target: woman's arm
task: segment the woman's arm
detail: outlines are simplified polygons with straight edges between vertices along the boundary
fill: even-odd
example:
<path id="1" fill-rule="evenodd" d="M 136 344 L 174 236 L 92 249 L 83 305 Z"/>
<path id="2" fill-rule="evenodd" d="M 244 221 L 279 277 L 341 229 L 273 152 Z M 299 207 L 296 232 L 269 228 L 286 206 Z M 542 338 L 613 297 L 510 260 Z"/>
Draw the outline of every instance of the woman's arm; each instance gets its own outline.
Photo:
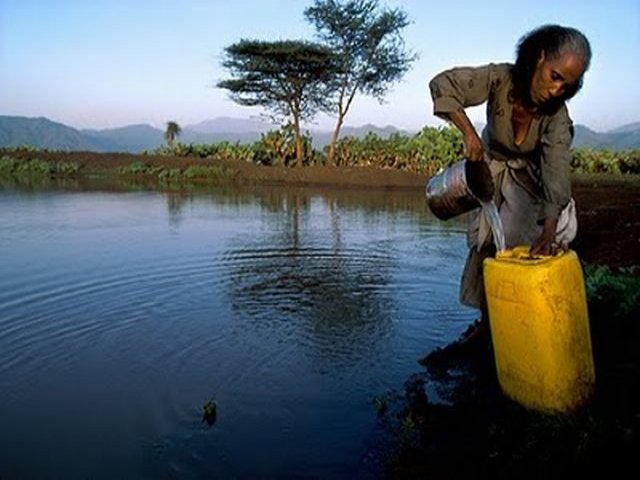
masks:
<path id="1" fill-rule="evenodd" d="M 569 202 L 571 198 L 571 185 L 569 176 L 571 155 L 570 150 L 573 137 L 573 126 L 567 110 L 564 106 L 553 117 L 547 126 L 541 139 L 542 149 L 542 155 L 540 168 L 543 191 L 543 206 L 542 210 L 543 230 L 541 235 L 533 244 L 531 248 L 531 254 L 554 254 L 557 248 L 555 242 L 558 220 L 561 211 Z"/>
<path id="2" fill-rule="evenodd" d="M 480 161 L 484 159 L 485 148 L 483 143 L 463 108 L 459 108 L 458 110 L 445 114 L 448 120 L 452 122 L 463 134 L 464 151 L 463 154 L 466 159 L 473 161 Z"/>
<path id="3" fill-rule="evenodd" d="M 465 112 L 465 108 L 483 103 L 487 100 L 490 92 L 494 65 L 490 64 L 482 67 L 465 67 L 455 68 L 442 72 L 434 77 L 429 84 L 434 106 L 434 114 L 452 123 L 462 132 L 464 139 L 464 156 L 469 160 L 478 161 L 483 159 L 485 148 L 479 136 Z"/>

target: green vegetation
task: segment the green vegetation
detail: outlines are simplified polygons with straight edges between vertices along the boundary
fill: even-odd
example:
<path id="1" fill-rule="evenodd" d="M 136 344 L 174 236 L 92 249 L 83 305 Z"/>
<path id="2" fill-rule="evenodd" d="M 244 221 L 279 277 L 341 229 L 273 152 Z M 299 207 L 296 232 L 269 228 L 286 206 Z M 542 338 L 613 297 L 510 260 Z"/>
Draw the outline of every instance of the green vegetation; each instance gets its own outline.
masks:
<path id="1" fill-rule="evenodd" d="M 144 156 L 153 155 L 183 157 L 194 157 L 203 159 L 209 157 L 227 160 L 254 162 L 255 150 L 252 145 L 246 145 L 235 142 L 222 141 L 209 144 L 186 144 L 178 142 L 170 146 L 164 146 L 154 150 L 141 152 Z"/>
<path id="2" fill-rule="evenodd" d="M 189 144 L 177 143 L 172 146 L 164 146 L 155 150 L 143 152 L 143 155 L 155 155 L 185 157 L 210 158 L 233 161 L 241 161 L 270 166 L 291 166 L 297 161 L 297 146 L 293 126 L 287 125 L 278 130 L 273 130 L 261 135 L 261 139 L 251 144 L 235 143 L 224 141 L 208 144 Z M 307 134 L 303 134 L 301 138 L 303 156 L 302 165 L 316 164 L 320 160 L 321 154 L 312 148 L 312 138 Z"/>
<path id="3" fill-rule="evenodd" d="M 425 127 L 421 132 L 411 136 L 397 133 L 385 138 L 371 132 L 363 138 L 345 137 L 336 144 L 336 165 L 354 167 L 371 166 L 379 168 L 395 168 L 425 174 L 431 174 L 459 160 L 462 149 L 462 137 L 457 129 L 448 127 Z M 271 165 L 290 166 L 296 162 L 296 144 L 293 126 L 289 125 L 278 130 L 274 130 L 262 135 L 261 139 L 249 145 L 242 145 L 238 143 L 220 142 L 207 145 L 188 145 L 177 143 L 172 147 L 163 147 L 145 154 L 156 155 L 208 157 L 252 162 L 261 165 Z M 323 153 L 312 148 L 312 139 L 308 134 L 301 136 L 303 157 L 302 164 L 307 165 L 325 164 L 328 146 Z"/>
<path id="4" fill-rule="evenodd" d="M 255 151 L 254 160 L 257 163 L 263 165 L 274 165 L 291 166 L 297 159 L 297 141 L 293 126 L 288 125 L 278 130 L 272 131 L 261 135 L 261 139 L 254 144 Z M 302 150 L 302 164 L 307 165 L 314 164 L 318 156 L 312 147 L 312 138 L 307 134 L 300 136 L 300 142 Z"/>
<path id="5" fill-rule="evenodd" d="M 462 136 L 456 128 L 446 126 L 442 127 L 427 127 L 413 135 L 395 133 L 386 138 L 371 132 L 363 138 L 346 137 L 336 142 L 335 165 L 354 167 L 370 166 L 381 168 L 394 168 L 429 175 L 458 161 L 462 155 Z M 209 157 L 250 162 L 262 165 L 290 166 L 296 161 L 296 145 L 293 127 L 289 125 L 278 130 L 274 130 L 262 135 L 261 139 L 251 144 L 230 143 L 226 141 L 204 145 L 175 143 L 172 147 L 162 147 L 147 154 L 205 158 Z M 616 151 L 578 148 L 572 150 L 571 168 L 573 172 L 578 173 L 640 174 L 640 150 Z M 312 138 L 307 134 L 301 136 L 303 157 L 302 165 L 326 164 L 329 146 L 321 152 L 312 148 Z"/>
<path id="6" fill-rule="evenodd" d="M 19 160 L 7 155 L 0 157 L 0 176 L 7 177 L 61 177 L 74 175 L 79 172 L 80 167 L 77 163 L 65 162 L 49 162 L 34 158 L 26 160 Z"/>
<path id="7" fill-rule="evenodd" d="M 579 173 L 605 173 L 618 174 L 623 173 L 640 174 L 640 150 L 617 151 L 609 150 L 596 150 L 588 148 L 578 148 L 572 150 L 572 155 L 571 166 L 573 171 Z"/>
<path id="8" fill-rule="evenodd" d="M 261 139 L 251 144 L 234 143 L 226 141 L 217 142 L 209 144 L 191 144 L 175 143 L 172 147 L 164 146 L 155 150 L 143 152 L 143 155 L 155 155 L 185 157 L 212 158 L 224 160 L 250 162 L 258 165 L 275 166 L 293 166 L 297 160 L 297 144 L 293 125 L 286 125 L 278 130 L 273 130 L 261 135 Z M 322 154 L 312 148 L 312 140 L 309 134 L 303 134 L 300 138 L 302 149 L 302 165 L 309 165 L 323 163 Z"/>
<path id="9" fill-rule="evenodd" d="M 425 127 L 422 131 L 412 136 L 394 134 L 385 139 L 371 133 L 361 139 L 346 137 L 338 142 L 336 148 L 337 165 L 348 166 L 372 166 L 380 168 L 396 168 L 424 174 L 432 174 L 450 165 L 459 160 L 462 149 L 462 137 L 457 129 L 447 127 L 441 128 Z"/>
<path id="10" fill-rule="evenodd" d="M 184 168 L 168 168 L 160 166 L 154 166 L 141 162 L 135 162 L 127 166 L 122 167 L 117 170 L 119 174 L 131 176 L 151 176 L 161 181 L 206 179 L 207 180 L 230 180 L 233 176 L 233 172 L 222 166 L 216 166 L 194 165 Z"/>
<path id="11" fill-rule="evenodd" d="M 620 268 L 616 271 L 605 265 L 590 265 L 585 268 L 586 285 L 589 302 L 594 308 L 599 308 L 607 311 L 609 318 L 627 315 L 635 309 L 640 309 L 640 276 L 637 267 Z"/>
<path id="12" fill-rule="evenodd" d="M 639 266 L 615 269 L 603 265 L 599 266 L 592 265 L 585 268 L 585 276 L 595 363 L 598 388 L 607 392 L 620 403 L 621 412 L 639 417 L 640 393 L 640 351 L 637 347 L 640 336 L 640 279 L 638 273 Z M 635 436 L 640 440 L 640 423 L 636 423 Z"/>
<path id="13" fill-rule="evenodd" d="M 385 138 L 372 132 L 361 138 L 348 136 L 336 142 L 335 164 L 344 167 L 371 167 L 389 169 L 399 169 L 426 175 L 431 175 L 449 166 L 462 158 L 462 136 L 456 128 L 445 126 L 437 128 L 426 127 L 414 135 L 395 133 Z M 142 153 L 143 157 L 152 155 L 245 162 L 267 166 L 322 165 L 327 164 L 329 145 L 321 151 L 313 148 L 311 136 L 306 132 L 296 139 L 295 126 L 288 124 L 279 129 L 262 134 L 261 138 L 252 144 L 224 141 L 207 144 L 187 144 L 178 142 Z M 640 150 L 615 151 L 578 148 L 572 150 L 571 169 L 585 181 L 590 173 L 598 175 L 594 182 L 604 181 L 602 174 L 609 175 L 631 175 L 630 180 L 640 173 Z M 23 147 L 19 149 L 1 149 L 0 155 L 4 154 L 0 168 L 0 175 L 9 176 L 41 175 L 60 176 L 77 174 L 81 168 L 78 164 L 65 162 L 47 162 L 37 159 L 37 153 L 47 151 Z M 118 169 L 118 173 L 129 175 L 149 175 L 163 179 L 172 178 L 229 177 L 229 172 L 219 167 L 209 172 L 199 170 L 197 174 L 184 167 L 170 169 L 150 166 L 140 162 Z M 303 160 L 298 159 L 299 150 Z"/>

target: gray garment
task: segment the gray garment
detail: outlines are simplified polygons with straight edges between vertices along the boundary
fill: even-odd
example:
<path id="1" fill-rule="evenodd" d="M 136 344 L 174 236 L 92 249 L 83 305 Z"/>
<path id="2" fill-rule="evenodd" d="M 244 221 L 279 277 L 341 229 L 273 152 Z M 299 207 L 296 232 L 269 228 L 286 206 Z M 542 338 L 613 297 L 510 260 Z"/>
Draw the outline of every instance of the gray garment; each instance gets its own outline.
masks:
<path id="1" fill-rule="evenodd" d="M 494 201 L 497 206 L 504 230 L 506 247 L 511 248 L 522 245 L 530 246 L 542 234 L 542 227 L 534 213 L 539 209 L 542 199 L 531 186 L 535 183 L 535 174 L 529 162 L 516 160 L 507 162 L 492 160 L 489 164 L 495 186 Z M 470 251 L 463 271 L 460 292 L 460 299 L 463 304 L 482 309 L 485 304 L 485 297 L 482 270 L 482 263 L 485 258 L 495 255 L 495 251 L 487 221 L 480 208 L 471 213 L 467 241 Z M 574 202 L 572 198 L 561 213 L 559 218 L 555 242 L 564 249 L 576 237 L 577 225 Z"/>
<path id="2" fill-rule="evenodd" d="M 486 103 L 487 124 L 482 136 L 492 158 L 505 161 L 515 159 L 525 160 L 533 164 L 538 171 L 536 177 L 539 181 L 537 187 L 540 191 L 539 211 L 534 212 L 537 221 L 548 217 L 557 218 L 571 197 L 571 187 L 569 178 L 570 150 L 573 134 L 573 126 L 565 105 L 553 114 L 535 114 L 522 143 L 516 144 L 511 120 L 513 111 L 513 84 L 511 76 L 512 64 L 503 64 L 490 64 L 478 67 L 459 67 L 442 72 L 434 77 L 429 84 L 433 100 L 434 114 L 444 116 L 459 109 Z"/>

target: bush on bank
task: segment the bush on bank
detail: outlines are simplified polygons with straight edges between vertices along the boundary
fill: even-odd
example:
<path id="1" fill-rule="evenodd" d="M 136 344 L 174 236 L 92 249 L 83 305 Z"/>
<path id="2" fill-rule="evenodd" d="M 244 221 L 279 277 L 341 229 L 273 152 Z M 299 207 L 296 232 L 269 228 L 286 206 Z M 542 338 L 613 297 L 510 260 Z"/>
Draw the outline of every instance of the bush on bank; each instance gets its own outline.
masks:
<path id="1" fill-rule="evenodd" d="M 377 168 L 398 169 L 431 176 L 441 169 L 446 168 L 462 158 L 463 147 L 462 134 L 455 128 L 446 126 L 437 128 L 428 126 L 413 135 L 397 133 L 384 137 L 372 132 L 361 138 L 347 136 L 338 141 L 336 147 L 336 165 L 346 167 L 358 167 L 369 166 Z M 174 156 L 192 158 L 211 158 L 245 162 L 268 166 L 294 166 L 296 157 L 295 140 L 292 127 L 288 125 L 262 134 L 261 138 L 252 144 L 224 141 L 207 144 L 193 144 L 175 143 L 171 146 L 163 146 L 154 150 L 142 152 L 142 156 L 149 155 Z M 574 148 L 571 153 L 571 168 L 574 173 L 640 174 L 640 149 L 619 151 L 587 148 Z M 66 164 L 44 165 L 36 156 L 40 150 L 25 146 L 15 149 L 2 149 L 0 155 L 4 154 L 0 170 L 6 175 L 19 175 L 32 174 L 65 175 L 77 173 L 80 167 Z M 302 137 L 304 154 L 303 165 L 326 165 L 327 146 L 321 151 L 313 148 L 312 137 L 307 133 Z M 23 167 L 24 160 L 17 161 L 10 155 L 18 150 L 25 159 L 24 152 L 29 154 L 29 165 Z M 133 171 L 123 171 L 119 173 L 133 174 Z M 136 172 L 141 174 L 158 172 Z"/>
<path id="2" fill-rule="evenodd" d="M 80 167 L 77 163 L 69 162 L 50 162 L 41 160 L 37 158 L 33 158 L 26 160 L 20 160 L 7 155 L 0 156 L 0 176 L 7 177 L 50 177 L 76 175 L 79 171 Z"/>
<path id="3" fill-rule="evenodd" d="M 336 146 L 336 162 L 338 166 L 351 167 L 370 166 L 378 168 L 394 168 L 429 175 L 449 166 L 462 158 L 463 144 L 461 133 L 454 127 L 426 127 L 414 135 L 396 133 L 383 137 L 371 132 L 362 138 L 348 136 L 339 140 Z M 242 144 L 225 141 L 202 145 L 177 143 L 172 147 L 164 146 L 144 154 L 207 158 L 211 157 L 250 162 L 262 165 L 291 166 L 295 159 L 295 145 L 291 126 L 287 126 L 262 135 L 261 139 L 251 144 Z M 571 168 L 575 173 L 640 174 L 640 150 L 619 151 L 581 147 L 572 149 Z M 326 164 L 327 147 L 322 152 L 312 148 L 312 138 L 307 133 L 303 138 L 305 165 Z"/>

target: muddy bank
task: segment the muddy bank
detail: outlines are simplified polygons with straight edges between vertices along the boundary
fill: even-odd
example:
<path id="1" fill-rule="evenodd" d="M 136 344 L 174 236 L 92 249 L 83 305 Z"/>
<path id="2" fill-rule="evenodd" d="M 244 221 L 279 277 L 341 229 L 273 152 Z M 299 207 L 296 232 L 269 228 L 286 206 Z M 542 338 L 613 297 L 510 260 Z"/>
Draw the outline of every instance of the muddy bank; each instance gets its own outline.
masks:
<path id="1" fill-rule="evenodd" d="M 81 175 L 104 175 L 115 174 L 118 169 L 140 162 L 155 167 L 163 167 L 168 169 L 185 168 L 190 166 L 219 167 L 224 168 L 235 182 L 243 184 L 261 184 L 272 185 L 285 184 L 305 186 L 328 186 L 356 188 L 424 188 L 425 177 L 414 173 L 393 169 L 379 169 L 364 167 L 342 167 L 312 166 L 298 167 L 260 166 L 252 163 L 232 160 L 205 158 L 123 154 L 84 152 L 30 152 L 12 152 L 10 156 L 18 158 L 38 158 L 42 160 L 56 162 L 70 162 L 79 164 Z"/>

